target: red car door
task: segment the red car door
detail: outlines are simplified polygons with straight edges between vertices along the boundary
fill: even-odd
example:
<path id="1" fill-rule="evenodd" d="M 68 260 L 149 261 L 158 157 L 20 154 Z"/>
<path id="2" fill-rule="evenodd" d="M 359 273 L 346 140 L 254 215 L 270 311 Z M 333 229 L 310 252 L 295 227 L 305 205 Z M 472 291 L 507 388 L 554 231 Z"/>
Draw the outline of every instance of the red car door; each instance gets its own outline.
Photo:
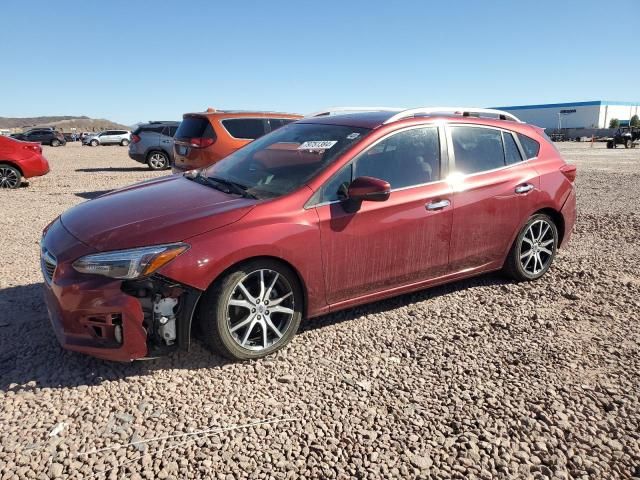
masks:
<path id="1" fill-rule="evenodd" d="M 510 132 L 490 127 L 460 125 L 449 127 L 449 149 L 452 174 L 450 178 L 453 189 L 453 221 L 450 252 L 450 269 L 455 272 L 484 267 L 499 267 L 517 231 L 534 207 L 539 190 L 539 175 L 529 162 L 524 161 L 516 141 Z"/>
<path id="2" fill-rule="evenodd" d="M 369 294 L 443 275 L 447 270 L 450 237 L 452 221 L 451 188 L 447 182 L 441 180 L 439 129 L 432 127 L 421 127 L 404 130 L 385 137 L 361 154 L 331 179 L 323 188 L 323 202 L 316 207 L 320 225 L 327 297 L 328 304 L 336 304 Z M 381 202 L 364 201 L 354 209 L 347 201 L 339 201 L 340 193 L 352 179 L 361 176 L 379 178 L 390 182 L 392 191 L 388 200 Z"/>

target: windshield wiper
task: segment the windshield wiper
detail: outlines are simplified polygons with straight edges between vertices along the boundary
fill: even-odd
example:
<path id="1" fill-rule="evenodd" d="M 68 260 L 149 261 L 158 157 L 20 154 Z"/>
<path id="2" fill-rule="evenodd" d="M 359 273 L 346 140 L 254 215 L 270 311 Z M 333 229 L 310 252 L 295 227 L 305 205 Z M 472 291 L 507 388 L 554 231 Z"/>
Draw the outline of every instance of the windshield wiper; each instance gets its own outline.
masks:
<path id="1" fill-rule="evenodd" d="M 228 194 L 233 193 L 237 194 L 245 198 L 249 198 L 256 199 L 257 197 L 247 191 L 247 187 L 232 181 L 217 177 L 209 177 L 202 174 L 202 172 L 198 172 L 195 176 L 185 175 L 189 179 L 196 181 Z"/>
<path id="2" fill-rule="evenodd" d="M 250 198 L 255 199 L 258 197 L 248 192 L 248 187 L 237 182 L 222 178 L 218 177 L 204 177 L 208 179 L 207 180 L 219 183 L 225 185 L 236 193 L 246 198 Z"/>

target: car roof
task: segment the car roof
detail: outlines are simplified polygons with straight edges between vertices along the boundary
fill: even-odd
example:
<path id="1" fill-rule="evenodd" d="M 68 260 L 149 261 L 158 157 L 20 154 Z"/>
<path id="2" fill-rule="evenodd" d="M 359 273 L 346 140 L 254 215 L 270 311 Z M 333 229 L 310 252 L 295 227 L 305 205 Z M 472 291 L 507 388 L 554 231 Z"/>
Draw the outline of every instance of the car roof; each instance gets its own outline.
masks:
<path id="1" fill-rule="evenodd" d="M 227 110 L 211 110 L 211 111 L 187 113 L 184 114 L 183 117 L 193 116 L 206 117 L 210 119 L 223 117 L 226 118 L 284 118 L 298 119 L 303 117 L 301 114 L 289 113 L 270 111 L 259 111 Z"/>
<path id="2" fill-rule="evenodd" d="M 138 127 L 144 126 L 155 125 L 167 125 L 171 126 L 174 125 L 179 125 L 181 121 L 150 121 L 148 122 L 139 124 Z"/>
<path id="3" fill-rule="evenodd" d="M 399 126 L 441 122 L 454 123 L 476 124 L 518 131 L 539 131 L 537 127 L 524 123 L 511 120 L 505 120 L 496 118 L 472 116 L 466 116 L 454 114 L 443 114 L 439 113 L 435 114 L 410 116 L 393 121 L 390 123 L 385 123 L 397 114 L 397 112 L 389 111 L 368 111 L 364 112 L 359 112 L 330 115 L 325 115 L 310 117 L 305 117 L 296 123 L 309 123 L 358 127 L 372 129 L 376 129 L 386 125 L 394 125 Z"/>

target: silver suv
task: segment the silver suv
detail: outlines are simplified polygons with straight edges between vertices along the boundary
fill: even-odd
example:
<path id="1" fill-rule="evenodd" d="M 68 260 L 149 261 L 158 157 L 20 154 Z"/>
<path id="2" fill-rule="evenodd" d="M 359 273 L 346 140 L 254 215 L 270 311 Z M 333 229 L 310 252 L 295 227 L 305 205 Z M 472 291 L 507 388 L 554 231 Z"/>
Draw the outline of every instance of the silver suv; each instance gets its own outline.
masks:
<path id="1" fill-rule="evenodd" d="M 170 167 L 173 162 L 173 156 L 174 136 L 180 124 L 178 121 L 153 121 L 148 123 L 139 125 L 133 132 L 129 149 L 129 157 L 141 163 L 145 163 L 153 170 L 163 170 Z"/>
<path id="2" fill-rule="evenodd" d="M 115 145 L 128 146 L 131 140 L 131 132 L 123 130 L 107 130 L 94 135 L 86 136 L 82 141 L 83 145 L 97 146 L 100 145 Z"/>

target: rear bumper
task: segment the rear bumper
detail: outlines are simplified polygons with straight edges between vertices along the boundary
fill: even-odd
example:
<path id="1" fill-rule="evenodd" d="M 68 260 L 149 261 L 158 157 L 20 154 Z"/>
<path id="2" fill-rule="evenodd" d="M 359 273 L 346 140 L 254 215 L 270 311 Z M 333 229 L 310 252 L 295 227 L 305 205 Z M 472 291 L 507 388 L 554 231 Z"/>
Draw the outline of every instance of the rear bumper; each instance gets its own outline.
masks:
<path id="1" fill-rule="evenodd" d="M 42 176 L 48 174 L 50 170 L 49 164 L 45 157 L 40 154 L 35 154 L 35 152 L 33 157 L 19 165 L 22 171 L 24 178 L 30 178 Z"/>
<path id="2" fill-rule="evenodd" d="M 576 198 L 575 185 L 571 190 L 561 210 L 561 213 L 564 220 L 564 232 L 563 239 L 559 247 L 561 248 L 567 245 L 572 235 L 575 224 L 577 215 Z"/>
<path id="3" fill-rule="evenodd" d="M 140 163 L 146 163 L 146 159 L 144 154 L 136 153 L 129 151 L 128 155 L 129 155 L 130 158 Z"/>

